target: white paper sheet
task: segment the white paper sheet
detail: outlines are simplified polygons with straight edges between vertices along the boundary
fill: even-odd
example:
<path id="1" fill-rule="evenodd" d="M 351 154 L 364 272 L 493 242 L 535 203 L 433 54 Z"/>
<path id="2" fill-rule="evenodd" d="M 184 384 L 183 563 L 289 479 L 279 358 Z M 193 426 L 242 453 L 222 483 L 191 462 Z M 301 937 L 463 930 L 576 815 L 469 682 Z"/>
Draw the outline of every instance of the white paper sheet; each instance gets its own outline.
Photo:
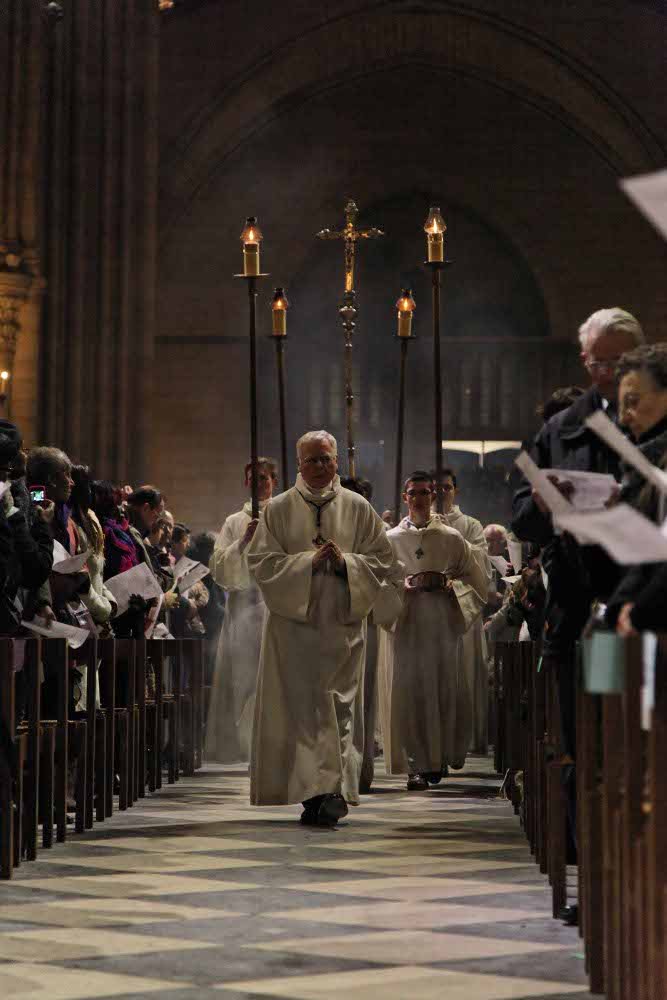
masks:
<path id="1" fill-rule="evenodd" d="M 603 510 L 611 496 L 617 483 L 613 476 L 607 474 L 578 471 L 551 469 L 544 469 L 545 475 L 553 475 L 573 483 L 574 491 L 569 500 L 576 511 L 588 511 Z"/>
<path id="2" fill-rule="evenodd" d="M 523 558 L 523 548 L 522 543 L 518 540 L 515 541 L 510 539 L 507 543 L 510 557 L 511 568 L 516 572 L 520 572 L 522 568 Z"/>
<path id="3" fill-rule="evenodd" d="M 506 576 L 510 567 L 510 563 L 502 556 L 490 556 L 490 561 L 494 567 L 499 573 L 501 577 Z"/>
<path id="4" fill-rule="evenodd" d="M 562 512 L 566 513 L 573 510 L 572 505 L 558 490 L 547 476 L 545 470 L 540 469 L 524 450 L 514 461 L 531 485 L 540 495 L 545 504 L 552 513 Z M 567 473 L 564 469 L 556 473 L 560 478 L 567 478 Z M 515 565 L 515 569 L 521 569 Z"/>
<path id="5" fill-rule="evenodd" d="M 603 512 L 559 514 L 554 515 L 554 523 L 562 529 L 571 533 L 581 544 L 597 544 L 602 546 L 614 560 L 623 565 L 632 565 L 644 562 L 651 563 L 667 561 L 667 538 L 657 526 L 628 504 L 619 504 Z"/>
<path id="6" fill-rule="evenodd" d="M 76 556 L 70 556 L 62 544 L 56 540 L 53 541 L 53 552 L 54 558 L 53 567 L 53 571 L 62 574 L 72 574 L 80 572 L 87 562 L 90 554 L 90 549 Z"/>
<path id="7" fill-rule="evenodd" d="M 184 556 L 174 566 L 173 571 L 175 582 L 172 590 L 178 589 L 182 596 L 187 596 L 187 591 L 196 583 L 208 575 L 209 571 L 207 567 L 201 563 Z"/>
<path id="8" fill-rule="evenodd" d="M 47 629 L 45 620 L 37 617 L 31 621 L 22 621 L 22 625 L 26 628 L 40 635 L 50 638 L 67 638 L 69 647 L 75 650 L 81 647 L 89 637 L 90 633 L 86 630 L 60 622 L 54 621 Z"/>
<path id="9" fill-rule="evenodd" d="M 516 575 L 509 575 L 502 578 L 504 582 L 511 586 L 518 582 L 521 578 L 521 573 Z"/>
<path id="10" fill-rule="evenodd" d="M 147 600 L 162 597 L 162 591 L 152 572 L 146 564 L 143 563 L 106 581 L 105 585 L 111 591 L 118 606 L 118 615 L 123 614 L 128 608 L 131 595 L 137 595 Z"/>
<path id="11" fill-rule="evenodd" d="M 664 471 L 653 465 L 639 449 L 623 435 L 616 425 L 612 422 L 602 410 L 598 410 L 587 418 L 585 423 L 622 458 L 636 469 L 663 494 L 667 495 L 667 475 Z"/>
<path id="12" fill-rule="evenodd" d="M 667 168 L 662 170 L 648 174 L 639 175 L 631 178 L 622 179 L 619 184 L 626 194 L 635 204 L 639 210 L 667 240 Z"/>

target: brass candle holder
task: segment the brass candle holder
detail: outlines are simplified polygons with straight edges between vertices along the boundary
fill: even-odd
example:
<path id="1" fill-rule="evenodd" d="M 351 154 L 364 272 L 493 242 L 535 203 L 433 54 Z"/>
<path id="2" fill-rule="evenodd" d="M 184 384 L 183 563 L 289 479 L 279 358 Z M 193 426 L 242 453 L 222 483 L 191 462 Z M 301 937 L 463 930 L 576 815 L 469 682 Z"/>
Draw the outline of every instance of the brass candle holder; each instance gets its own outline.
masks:
<path id="1" fill-rule="evenodd" d="M 416 305 L 410 289 L 404 288 L 396 304 L 398 312 L 398 321 L 397 338 L 400 344 L 399 385 L 397 424 L 395 477 L 394 507 L 396 523 L 400 523 L 401 507 L 404 428 L 405 393 L 405 379 L 408 344 L 415 339 L 412 333 L 412 318 Z"/>
<path id="2" fill-rule="evenodd" d="M 263 237 L 255 216 L 249 216 L 241 235 L 243 247 L 243 273 L 234 276 L 246 281 L 248 293 L 249 331 L 249 380 L 251 467 L 251 503 L 253 520 L 259 517 L 258 476 L 257 460 L 258 456 L 257 382 L 256 329 L 256 315 L 257 281 L 269 276 L 259 270 L 260 262 L 259 245 Z"/>

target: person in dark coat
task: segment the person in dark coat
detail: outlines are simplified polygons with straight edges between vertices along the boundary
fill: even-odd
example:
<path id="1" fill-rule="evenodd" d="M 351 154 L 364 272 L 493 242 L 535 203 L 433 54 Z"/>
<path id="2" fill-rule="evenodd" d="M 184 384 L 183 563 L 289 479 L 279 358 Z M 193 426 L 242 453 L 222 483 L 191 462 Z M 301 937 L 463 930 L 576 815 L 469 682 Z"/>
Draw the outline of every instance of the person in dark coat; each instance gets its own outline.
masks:
<path id="1" fill-rule="evenodd" d="M 16 480 L 5 492 L 0 504 L 0 635 L 15 635 L 19 632 L 21 617 L 32 617 L 32 610 L 22 606 L 29 603 L 30 595 L 38 590 L 48 578 L 53 564 L 53 540 L 50 526 L 54 516 L 54 504 L 47 501 L 43 507 L 31 506 L 24 483 Z M 8 483 L 20 457 L 21 437 L 16 425 L 0 419 L 0 483 Z M 15 492 L 21 495 L 20 507 L 15 497 Z"/>
<path id="2" fill-rule="evenodd" d="M 638 321 L 626 311 L 615 308 L 596 311 L 580 328 L 582 359 L 591 379 L 591 385 L 571 406 L 551 417 L 538 432 L 532 450 L 532 457 L 540 468 L 562 469 L 564 474 L 558 485 L 565 494 L 571 488 L 566 475 L 567 470 L 607 473 L 620 479 L 621 472 L 618 457 L 585 423 L 586 418 L 598 409 L 604 409 L 611 419 L 617 420 L 617 391 L 616 368 L 622 354 L 633 349 L 644 340 Z M 607 597 L 617 578 L 608 579 L 609 562 L 596 546 L 579 546 L 569 535 L 555 535 L 550 514 L 528 483 L 524 482 L 516 492 L 513 503 L 512 530 L 521 540 L 536 543 L 543 548 L 543 564 L 549 578 L 544 643 L 544 655 L 573 666 L 575 645 L 588 618 L 591 602 L 596 597 Z"/>
<path id="3" fill-rule="evenodd" d="M 659 343 L 638 348 L 622 357 L 618 367 L 620 416 L 623 424 L 629 428 L 639 449 L 652 464 L 667 466 L 667 343 Z M 663 631 L 667 625 L 667 562 L 635 565 L 627 571 L 607 603 L 606 623 L 617 627 L 620 635 L 629 636 L 644 630 Z M 625 467 L 620 500 L 634 506 L 656 523 L 663 523 L 665 516 L 665 500 L 655 487 L 649 486 L 643 476 L 633 468 Z"/>
<path id="4" fill-rule="evenodd" d="M 576 708 L 575 685 L 576 644 L 590 615 L 592 601 L 597 597 L 606 598 L 617 582 L 619 573 L 609 572 L 610 560 L 597 546 L 581 546 L 569 534 L 555 534 L 551 516 L 539 495 L 525 481 L 514 495 L 512 529 L 520 540 L 532 542 L 543 548 L 542 564 L 548 577 L 543 644 L 543 667 L 554 672 L 558 683 L 562 747 L 567 759 L 576 760 Z M 590 387 L 568 407 L 546 421 L 533 443 L 532 456 L 538 467 L 563 470 L 563 477 L 557 477 L 556 485 L 567 497 L 573 486 L 567 479 L 567 470 L 610 474 L 620 478 L 618 457 L 584 422 L 596 410 L 604 410 L 611 419 L 618 422 L 616 368 L 622 355 L 644 342 L 644 334 L 637 320 L 629 313 L 616 307 L 594 312 L 580 328 L 581 357 L 591 381 Z M 575 771 L 573 766 L 568 775 L 567 790 L 572 850 L 576 841 L 575 805 L 576 801 Z M 577 922 L 576 908 L 567 908 L 562 917 L 568 922 Z"/>

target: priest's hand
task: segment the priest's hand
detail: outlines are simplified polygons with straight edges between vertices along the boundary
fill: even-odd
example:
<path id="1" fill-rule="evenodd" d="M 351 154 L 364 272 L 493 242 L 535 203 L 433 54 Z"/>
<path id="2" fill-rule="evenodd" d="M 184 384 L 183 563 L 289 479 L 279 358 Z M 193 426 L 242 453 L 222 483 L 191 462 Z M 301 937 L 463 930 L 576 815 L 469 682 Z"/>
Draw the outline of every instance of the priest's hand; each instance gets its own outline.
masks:
<path id="1" fill-rule="evenodd" d="M 252 540 L 257 529 L 259 523 L 258 519 L 252 519 L 248 525 L 240 543 L 240 550 L 242 553 Z"/>
<path id="2" fill-rule="evenodd" d="M 317 570 L 327 562 L 331 565 L 335 572 L 339 572 L 343 571 L 345 567 L 345 562 L 343 554 L 341 550 L 335 542 L 329 540 L 320 547 L 313 559 L 313 568 Z"/>
<path id="3" fill-rule="evenodd" d="M 345 568 L 345 560 L 342 551 L 334 541 L 327 542 L 327 544 L 329 551 L 329 561 L 335 571 L 338 573 L 342 572 Z"/>

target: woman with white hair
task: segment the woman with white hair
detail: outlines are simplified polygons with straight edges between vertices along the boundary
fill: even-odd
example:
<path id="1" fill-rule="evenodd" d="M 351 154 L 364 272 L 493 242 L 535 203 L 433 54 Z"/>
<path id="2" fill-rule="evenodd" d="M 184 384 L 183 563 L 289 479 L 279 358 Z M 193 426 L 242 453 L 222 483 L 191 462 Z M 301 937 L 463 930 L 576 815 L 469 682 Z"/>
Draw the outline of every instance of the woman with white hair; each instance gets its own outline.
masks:
<path id="1" fill-rule="evenodd" d="M 347 803 L 358 804 L 361 755 L 355 745 L 355 717 L 365 658 L 365 621 L 394 562 L 383 523 L 363 496 L 341 487 L 337 469 L 337 444 L 326 430 L 306 433 L 297 444 L 298 474 L 295 486 L 271 501 L 247 551 L 248 565 L 261 591 L 268 611 L 264 630 L 256 699 L 251 764 L 251 802 L 255 805 L 303 804 L 302 824 L 333 826 L 347 813 Z"/>

